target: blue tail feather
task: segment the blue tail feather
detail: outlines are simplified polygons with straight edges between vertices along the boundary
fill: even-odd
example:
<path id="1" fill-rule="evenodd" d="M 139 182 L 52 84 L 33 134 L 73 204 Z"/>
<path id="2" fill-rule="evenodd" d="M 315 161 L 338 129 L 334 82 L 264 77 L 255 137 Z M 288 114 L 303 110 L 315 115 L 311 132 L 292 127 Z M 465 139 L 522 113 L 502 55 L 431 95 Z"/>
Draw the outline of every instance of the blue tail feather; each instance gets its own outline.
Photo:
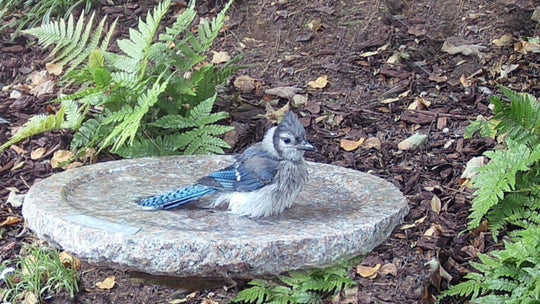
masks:
<path id="1" fill-rule="evenodd" d="M 195 201 L 199 199 L 204 196 L 214 193 L 217 190 L 201 185 L 195 185 L 189 187 L 174 191 L 166 193 L 162 195 L 155 196 L 144 198 L 140 200 L 140 204 L 143 208 L 148 209 L 169 209 Z"/>

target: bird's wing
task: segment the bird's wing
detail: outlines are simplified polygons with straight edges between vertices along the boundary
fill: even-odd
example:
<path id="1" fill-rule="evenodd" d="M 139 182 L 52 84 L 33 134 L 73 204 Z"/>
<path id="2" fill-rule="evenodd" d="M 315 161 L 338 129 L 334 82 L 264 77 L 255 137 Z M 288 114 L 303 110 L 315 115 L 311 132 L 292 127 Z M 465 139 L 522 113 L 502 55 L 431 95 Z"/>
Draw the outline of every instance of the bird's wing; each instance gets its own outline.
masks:
<path id="1" fill-rule="evenodd" d="M 236 163 L 226 168 L 212 173 L 198 181 L 198 183 L 215 189 L 230 191 L 237 191 L 248 192 L 256 190 L 272 182 L 277 171 L 279 163 L 278 159 L 271 157 L 268 154 L 262 153 L 259 155 L 250 155 L 250 157 L 240 157 Z"/>

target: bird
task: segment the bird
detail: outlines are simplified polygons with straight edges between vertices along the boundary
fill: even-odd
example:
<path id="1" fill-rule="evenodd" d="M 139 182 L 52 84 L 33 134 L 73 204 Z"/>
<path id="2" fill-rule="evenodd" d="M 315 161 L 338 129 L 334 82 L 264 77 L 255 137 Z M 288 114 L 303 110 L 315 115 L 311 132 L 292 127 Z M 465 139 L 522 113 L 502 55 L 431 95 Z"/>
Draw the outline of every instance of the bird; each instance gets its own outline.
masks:
<path id="1" fill-rule="evenodd" d="M 191 203 L 208 208 L 226 207 L 232 214 L 254 218 L 266 217 L 281 214 L 286 209 L 292 206 L 308 179 L 308 167 L 303 155 L 307 151 L 316 151 L 315 147 L 306 138 L 306 132 L 297 115 L 288 110 L 280 124 L 269 129 L 265 134 L 262 141 L 254 144 L 246 149 L 243 153 L 237 156 L 233 164 L 220 170 L 215 171 L 196 181 L 193 185 L 160 195 L 143 198 L 139 201 L 143 209 L 149 210 L 170 209 Z M 200 204 L 202 198 L 211 199 L 211 203 Z"/>

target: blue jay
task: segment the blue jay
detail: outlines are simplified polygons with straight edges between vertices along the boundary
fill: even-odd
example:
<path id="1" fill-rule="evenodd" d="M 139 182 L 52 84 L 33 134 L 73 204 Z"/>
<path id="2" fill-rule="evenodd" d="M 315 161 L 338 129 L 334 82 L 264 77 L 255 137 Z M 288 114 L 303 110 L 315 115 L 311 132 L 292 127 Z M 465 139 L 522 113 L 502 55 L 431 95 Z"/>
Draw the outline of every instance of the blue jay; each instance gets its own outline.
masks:
<path id="1" fill-rule="evenodd" d="M 207 207 L 218 207 L 228 205 L 228 209 L 234 214 L 256 218 L 280 214 L 292 205 L 307 180 L 308 174 L 307 165 L 303 157 L 305 151 L 315 151 L 314 146 L 306 140 L 306 131 L 294 113 L 288 112 L 280 124 L 268 130 L 261 142 L 254 144 L 237 157 L 234 164 L 221 170 L 213 172 L 197 181 L 194 185 L 158 196 L 143 198 L 140 203 L 144 209 L 169 209 L 196 201 L 203 197 L 210 196 L 215 200 Z"/>

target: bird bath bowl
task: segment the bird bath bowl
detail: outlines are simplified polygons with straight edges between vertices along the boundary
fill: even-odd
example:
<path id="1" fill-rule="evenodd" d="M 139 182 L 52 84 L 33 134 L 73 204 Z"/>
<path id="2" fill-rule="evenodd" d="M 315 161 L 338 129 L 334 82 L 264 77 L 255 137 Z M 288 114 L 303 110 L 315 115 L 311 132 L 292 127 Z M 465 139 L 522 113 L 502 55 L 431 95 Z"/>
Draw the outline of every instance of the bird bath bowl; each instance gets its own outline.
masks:
<path id="1" fill-rule="evenodd" d="M 408 211 L 407 201 L 393 185 L 377 177 L 365 173 L 326 164 L 309 163 L 309 181 L 293 206 L 280 215 L 261 219 L 252 219 L 231 214 L 225 210 L 182 208 L 171 210 L 145 211 L 136 203 L 139 197 L 159 194 L 186 186 L 210 172 L 227 166 L 233 159 L 229 156 L 190 156 L 151 158 L 115 161 L 86 166 L 56 174 L 33 185 L 24 200 L 23 213 L 26 223 L 38 236 L 86 261 L 101 265 L 116 266 L 157 275 L 247 277 L 262 274 L 275 274 L 294 269 L 325 266 L 340 260 L 367 253 L 383 241 L 402 220 Z"/>

